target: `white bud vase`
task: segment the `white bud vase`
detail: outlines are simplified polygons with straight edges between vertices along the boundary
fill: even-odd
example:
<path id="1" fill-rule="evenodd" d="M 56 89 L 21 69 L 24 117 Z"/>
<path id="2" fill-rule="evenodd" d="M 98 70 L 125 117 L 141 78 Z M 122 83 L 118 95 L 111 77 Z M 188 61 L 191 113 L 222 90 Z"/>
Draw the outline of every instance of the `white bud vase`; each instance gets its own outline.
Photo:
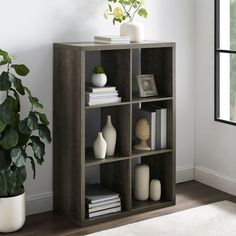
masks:
<path id="1" fill-rule="evenodd" d="M 139 164 L 135 166 L 134 175 L 134 196 L 136 200 L 143 201 L 147 200 L 149 197 L 149 185 L 150 173 L 149 166 L 145 164 Z"/>
<path id="2" fill-rule="evenodd" d="M 153 179 L 150 184 L 150 199 L 153 201 L 159 201 L 161 197 L 161 184 L 159 180 L 157 179 Z"/>
<path id="3" fill-rule="evenodd" d="M 132 20 L 128 21 L 130 22 L 126 22 L 122 24 L 121 23 L 120 30 L 120 34 L 121 36 L 125 36 L 129 38 L 130 40 L 130 42 L 139 43 L 143 41 L 144 39 L 144 29 L 142 24 L 135 22 Z"/>
<path id="4" fill-rule="evenodd" d="M 106 85 L 107 81 L 107 77 L 105 73 L 97 74 L 94 73 L 92 76 L 91 81 L 92 85 L 94 85 L 96 87 L 104 87 Z"/>
<path id="5" fill-rule="evenodd" d="M 113 156 L 115 152 L 116 143 L 117 135 L 116 130 L 112 124 L 111 117 L 109 114 L 107 117 L 107 122 L 103 129 L 102 128 L 102 133 L 107 144 L 107 150 L 106 155 L 109 156 Z"/>
<path id="6" fill-rule="evenodd" d="M 94 154 L 95 158 L 100 159 L 104 159 L 106 155 L 107 145 L 107 144 L 101 132 L 98 132 L 98 135 L 93 144 L 93 146 Z"/>

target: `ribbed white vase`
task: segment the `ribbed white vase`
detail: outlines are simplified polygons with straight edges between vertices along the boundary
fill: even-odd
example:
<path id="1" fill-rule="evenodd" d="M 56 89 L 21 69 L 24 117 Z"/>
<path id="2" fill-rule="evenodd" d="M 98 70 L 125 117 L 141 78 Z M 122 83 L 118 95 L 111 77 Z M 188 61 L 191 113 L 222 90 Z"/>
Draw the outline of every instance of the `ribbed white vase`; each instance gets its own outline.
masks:
<path id="1" fill-rule="evenodd" d="M 128 21 L 130 22 L 126 22 L 122 24 L 121 23 L 120 30 L 120 34 L 121 36 L 125 36 L 129 38 L 130 40 L 130 42 L 139 43 L 143 41 L 144 39 L 144 28 L 142 24 L 135 22 L 132 20 Z"/>
<path id="2" fill-rule="evenodd" d="M 98 132 L 97 138 L 95 140 L 93 144 L 93 146 L 94 154 L 95 158 L 100 159 L 104 159 L 106 155 L 107 145 L 107 144 L 101 132 Z"/>
<path id="3" fill-rule="evenodd" d="M 139 164 L 135 166 L 134 175 L 134 196 L 136 200 L 143 201 L 147 200 L 149 197 L 149 185 L 150 173 L 149 166 L 145 164 Z"/>
<path id="4" fill-rule="evenodd" d="M 26 216 L 25 205 L 25 193 L 21 193 L 23 194 L 14 197 L 10 197 L 0 198 L 0 233 L 7 233 L 14 232 L 18 230 L 24 225 Z"/>
<path id="5" fill-rule="evenodd" d="M 107 122 L 103 129 L 102 128 L 102 133 L 105 140 L 107 144 L 107 150 L 106 155 L 109 156 L 113 156 L 115 152 L 116 142 L 117 138 L 117 134 L 116 130 L 113 125 L 111 120 L 111 116 L 109 114 L 107 117 Z"/>

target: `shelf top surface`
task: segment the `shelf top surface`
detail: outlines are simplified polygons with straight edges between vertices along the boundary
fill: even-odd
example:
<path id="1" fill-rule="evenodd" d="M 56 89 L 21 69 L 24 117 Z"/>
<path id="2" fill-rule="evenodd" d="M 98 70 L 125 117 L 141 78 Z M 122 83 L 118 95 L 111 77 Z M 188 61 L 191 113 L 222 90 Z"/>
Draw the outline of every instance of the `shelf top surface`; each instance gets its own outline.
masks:
<path id="1" fill-rule="evenodd" d="M 78 48 L 82 50 L 102 50 L 119 49 L 146 48 L 153 48 L 172 47 L 176 46 L 174 42 L 170 42 L 152 41 L 144 41 L 140 43 L 136 43 L 118 44 L 107 44 L 91 42 L 69 42 L 55 43 L 54 45 L 61 47 L 69 47 Z"/>

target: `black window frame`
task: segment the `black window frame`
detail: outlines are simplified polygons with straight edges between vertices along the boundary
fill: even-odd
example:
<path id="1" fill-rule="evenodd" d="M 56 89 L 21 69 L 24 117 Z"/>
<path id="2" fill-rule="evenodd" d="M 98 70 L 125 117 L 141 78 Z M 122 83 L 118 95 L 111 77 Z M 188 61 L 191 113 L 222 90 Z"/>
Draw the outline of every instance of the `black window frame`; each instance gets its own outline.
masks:
<path id="1" fill-rule="evenodd" d="M 220 61 L 219 63 L 220 57 L 219 58 L 220 53 L 223 53 L 236 54 L 236 50 L 230 50 L 220 49 L 220 0 L 215 0 L 215 5 L 214 24 L 214 73 L 214 105 L 214 120 L 218 122 L 221 122 L 226 124 L 235 125 L 236 127 L 236 122 L 219 118 L 220 112 L 220 72 L 219 74 L 220 68 Z"/>

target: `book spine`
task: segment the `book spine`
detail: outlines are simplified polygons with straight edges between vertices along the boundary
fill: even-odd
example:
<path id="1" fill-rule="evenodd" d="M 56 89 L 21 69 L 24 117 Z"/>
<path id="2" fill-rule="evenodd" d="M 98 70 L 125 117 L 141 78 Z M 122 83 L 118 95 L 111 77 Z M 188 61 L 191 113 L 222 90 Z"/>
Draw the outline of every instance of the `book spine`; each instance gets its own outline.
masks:
<path id="1" fill-rule="evenodd" d="M 157 109 L 159 110 L 156 110 L 156 146 L 157 150 L 161 149 L 161 109 Z"/>
<path id="2" fill-rule="evenodd" d="M 163 109 L 161 109 L 161 149 L 165 149 L 167 146 L 167 109 L 165 108 Z"/>
<path id="3" fill-rule="evenodd" d="M 92 208 L 88 208 L 88 212 L 90 213 L 99 211 L 108 209 L 121 206 L 121 203 L 120 202 L 116 202 L 118 203 L 107 204 Z"/>
<path id="4" fill-rule="evenodd" d="M 118 197 L 116 198 L 111 200 L 105 201 L 98 203 L 89 203 L 87 204 L 88 208 L 92 208 L 107 204 L 115 203 L 120 202 L 120 198 Z"/>
<path id="5" fill-rule="evenodd" d="M 103 215 L 117 212 L 121 211 L 121 207 L 114 207 L 116 208 L 112 208 L 105 210 L 92 213 L 88 213 L 88 217 L 90 218 Z"/>

